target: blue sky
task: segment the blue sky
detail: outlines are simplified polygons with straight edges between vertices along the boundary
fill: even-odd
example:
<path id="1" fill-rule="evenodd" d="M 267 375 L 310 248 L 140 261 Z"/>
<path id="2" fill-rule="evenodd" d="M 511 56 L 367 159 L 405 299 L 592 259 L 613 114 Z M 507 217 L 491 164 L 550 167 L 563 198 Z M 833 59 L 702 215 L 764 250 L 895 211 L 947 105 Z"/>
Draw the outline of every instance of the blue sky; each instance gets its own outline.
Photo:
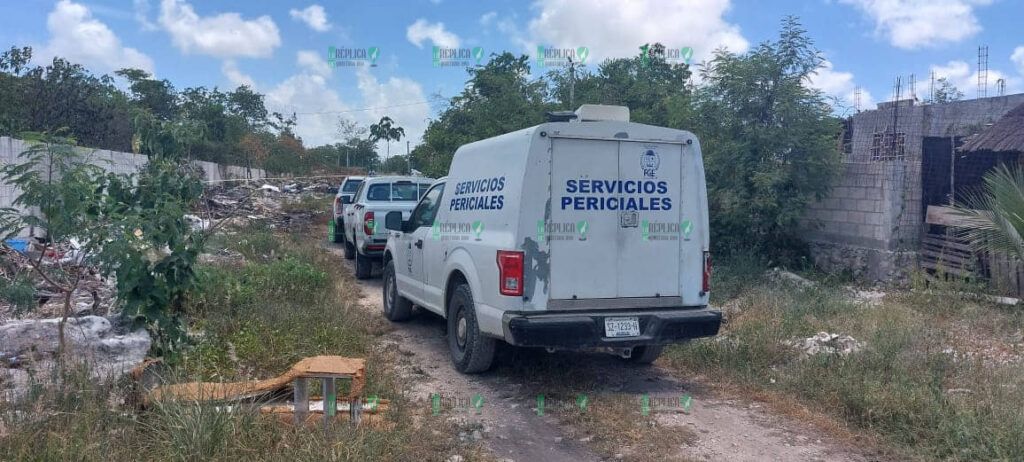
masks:
<path id="1" fill-rule="evenodd" d="M 853 106 L 855 89 L 860 88 L 862 108 L 890 98 L 895 77 L 916 74 L 918 97 L 927 97 L 929 73 L 954 81 L 969 99 L 976 96 L 977 46 L 989 46 L 989 95 L 995 95 L 996 81 L 1003 78 L 1008 93 L 1024 92 L 1024 36 L 1020 24 L 1024 11 L 1023 0 L 639 0 L 479 1 L 431 0 L 397 2 L 367 1 L 240 2 L 184 0 L 30 0 L 0 4 L 0 46 L 34 46 L 37 63 L 45 63 L 58 54 L 102 74 L 123 67 L 141 67 L 171 81 L 179 88 L 194 86 L 229 88 L 245 83 L 266 94 L 270 109 L 299 115 L 297 131 L 310 146 L 334 141 L 338 117 L 369 123 L 389 114 L 405 127 L 414 146 L 428 122 L 441 105 L 435 97 L 458 94 L 467 78 L 463 67 L 434 67 L 431 47 L 482 49 L 486 55 L 505 50 L 526 54 L 539 45 L 562 48 L 587 47 L 590 70 L 603 59 L 633 55 L 642 43 L 658 41 L 670 47 L 692 47 L 696 63 L 720 46 L 741 52 L 776 36 L 780 19 L 789 13 L 799 17 L 828 61 L 811 84 L 840 99 L 839 113 Z M 327 63 L 328 46 L 354 50 L 380 49 L 376 67 L 330 67 Z"/>

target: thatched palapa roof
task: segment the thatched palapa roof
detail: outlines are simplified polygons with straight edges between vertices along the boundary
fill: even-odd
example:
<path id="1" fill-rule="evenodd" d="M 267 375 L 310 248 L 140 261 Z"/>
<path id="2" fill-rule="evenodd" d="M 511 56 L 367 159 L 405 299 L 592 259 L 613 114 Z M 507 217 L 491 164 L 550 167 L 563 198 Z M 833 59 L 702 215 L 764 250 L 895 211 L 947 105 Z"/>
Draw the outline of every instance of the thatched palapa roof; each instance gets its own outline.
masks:
<path id="1" fill-rule="evenodd" d="M 1002 152 L 1011 152 L 1024 153 L 1024 104 L 1021 104 L 1004 115 L 993 125 L 967 141 L 961 148 L 961 152 L 970 153 L 983 151 Z"/>

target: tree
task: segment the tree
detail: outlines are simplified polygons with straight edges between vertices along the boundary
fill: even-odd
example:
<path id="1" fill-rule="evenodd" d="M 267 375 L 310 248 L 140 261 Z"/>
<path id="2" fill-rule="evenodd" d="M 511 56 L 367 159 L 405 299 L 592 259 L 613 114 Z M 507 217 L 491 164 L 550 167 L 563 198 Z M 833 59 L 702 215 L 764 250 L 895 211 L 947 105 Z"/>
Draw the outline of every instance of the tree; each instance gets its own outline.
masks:
<path id="1" fill-rule="evenodd" d="M 720 249 L 754 248 L 777 254 L 796 240 L 794 231 L 809 202 L 822 198 L 828 193 L 840 167 L 840 157 L 835 140 L 839 132 L 839 123 L 820 91 L 810 88 L 807 79 L 824 62 L 810 39 L 794 17 L 784 19 L 779 38 L 740 55 L 723 50 L 718 50 L 702 72 L 705 84 L 698 92 L 694 118 L 688 122 L 701 137 L 708 179 L 710 215 L 712 220 L 713 240 Z"/>
<path id="2" fill-rule="evenodd" d="M 484 66 L 468 69 L 469 79 L 462 93 L 452 98 L 438 118 L 430 122 L 424 134 L 424 142 L 412 152 L 413 161 L 418 169 L 431 176 L 445 175 L 455 151 L 461 145 L 529 127 L 545 122 L 545 112 L 557 109 L 558 105 L 548 100 L 548 88 L 545 79 L 530 80 L 529 56 L 516 56 L 506 52 L 495 56 Z"/>
<path id="3" fill-rule="evenodd" d="M 958 101 L 962 99 L 964 95 L 957 87 L 946 78 L 943 77 L 936 80 L 936 86 L 932 103 L 941 104 Z"/>
<path id="4" fill-rule="evenodd" d="M 690 74 L 688 65 L 668 63 L 665 58 L 665 48 L 660 42 L 648 47 L 647 56 L 641 53 L 632 58 L 623 58 L 606 61 L 600 65 L 596 74 L 581 72 L 576 76 L 575 89 L 575 104 L 594 104 L 621 105 L 631 108 L 631 121 L 664 126 L 669 125 L 670 114 L 674 108 L 690 106 L 690 92 L 687 84 Z M 572 110 L 577 108 L 568 106 L 569 89 L 572 76 L 566 71 L 553 71 L 547 74 L 552 86 L 551 97 L 560 103 L 561 107 Z"/>
<path id="5" fill-rule="evenodd" d="M 964 219 L 964 226 L 960 227 L 959 232 L 976 250 L 1012 256 L 1020 261 L 1024 261 L 1024 171 L 1017 167 L 1011 168 L 1002 163 L 982 177 L 984 186 L 982 190 L 969 195 L 965 201 L 955 207 L 957 214 Z"/>
<path id="6" fill-rule="evenodd" d="M 390 141 L 399 141 L 405 134 L 404 128 L 394 125 L 394 121 L 389 116 L 383 116 L 377 124 L 372 124 L 369 129 L 371 141 L 377 142 L 381 140 L 385 140 L 387 145 L 386 160 L 390 157 Z"/>
<path id="7" fill-rule="evenodd" d="M 391 173 L 404 175 L 410 173 L 408 159 L 407 155 L 397 155 L 388 158 L 381 164 L 380 171 L 382 173 Z"/>
<path id="8" fill-rule="evenodd" d="M 156 117 L 162 120 L 171 120 L 176 116 L 177 108 L 177 96 L 173 86 L 168 80 L 158 80 L 152 79 L 150 74 L 142 70 L 126 68 L 118 70 L 115 74 L 124 78 L 128 81 L 133 100 L 136 105 L 149 111 Z"/>

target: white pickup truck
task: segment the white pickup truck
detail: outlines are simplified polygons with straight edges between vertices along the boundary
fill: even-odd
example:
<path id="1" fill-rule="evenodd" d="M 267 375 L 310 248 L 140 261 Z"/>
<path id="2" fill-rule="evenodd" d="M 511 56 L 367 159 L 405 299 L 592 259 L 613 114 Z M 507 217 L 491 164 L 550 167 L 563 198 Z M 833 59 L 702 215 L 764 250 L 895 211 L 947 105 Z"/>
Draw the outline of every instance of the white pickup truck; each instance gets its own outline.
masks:
<path id="1" fill-rule="evenodd" d="M 335 223 L 335 231 L 332 237 L 332 242 L 337 243 L 344 243 L 344 213 L 346 208 L 350 207 L 355 193 L 361 183 L 365 180 L 365 176 L 347 176 L 338 188 L 333 204 L 332 211 L 332 216 Z"/>
<path id="2" fill-rule="evenodd" d="M 387 212 L 398 212 L 407 218 L 418 200 L 434 180 L 430 178 L 406 176 L 365 177 L 354 194 L 351 205 L 345 206 L 343 223 L 344 229 L 344 254 L 347 259 L 356 258 L 355 274 L 358 279 L 365 279 L 371 276 L 373 262 L 379 260 L 385 249 L 387 234 L 379 222 Z"/>
<path id="3" fill-rule="evenodd" d="M 448 345 L 455 368 L 466 373 L 482 372 L 491 366 L 497 342 L 554 349 L 594 349 L 610 351 L 639 363 L 652 363 L 665 345 L 718 334 L 722 314 L 708 306 L 710 267 L 707 199 L 700 144 L 691 132 L 629 122 L 628 108 L 611 106 L 582 106 L 576 113 L 558 114 L 564 121 L 551 122 L 462 146 L 455 153 L 448 176 L 433 184 L 410 215 L 389 212 L 384 219 L 390 234 L 384 254 L 383 314 L 393 322 L 408 319 L 414 304 L 447 319 Z"/>

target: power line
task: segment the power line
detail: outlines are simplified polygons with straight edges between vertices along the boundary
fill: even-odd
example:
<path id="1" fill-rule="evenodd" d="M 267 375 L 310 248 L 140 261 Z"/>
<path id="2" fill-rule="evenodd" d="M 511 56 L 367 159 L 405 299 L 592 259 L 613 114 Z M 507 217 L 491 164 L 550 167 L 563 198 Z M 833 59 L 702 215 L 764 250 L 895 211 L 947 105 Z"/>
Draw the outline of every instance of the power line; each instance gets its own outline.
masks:
<path id="1" fill-rule="evenodd" d="M 386 109 L 411 106 L 425 104 L 429 104 L 435 102 L 445 101 L 448 99 L 440 96 L 427 100 L 405 103 L 383 106 L 368 107 L 356 109 L 336 111 L 298 112 L 294 110 L 293 114 L 298 115 L 314 115 L 341 114 Z"/>

